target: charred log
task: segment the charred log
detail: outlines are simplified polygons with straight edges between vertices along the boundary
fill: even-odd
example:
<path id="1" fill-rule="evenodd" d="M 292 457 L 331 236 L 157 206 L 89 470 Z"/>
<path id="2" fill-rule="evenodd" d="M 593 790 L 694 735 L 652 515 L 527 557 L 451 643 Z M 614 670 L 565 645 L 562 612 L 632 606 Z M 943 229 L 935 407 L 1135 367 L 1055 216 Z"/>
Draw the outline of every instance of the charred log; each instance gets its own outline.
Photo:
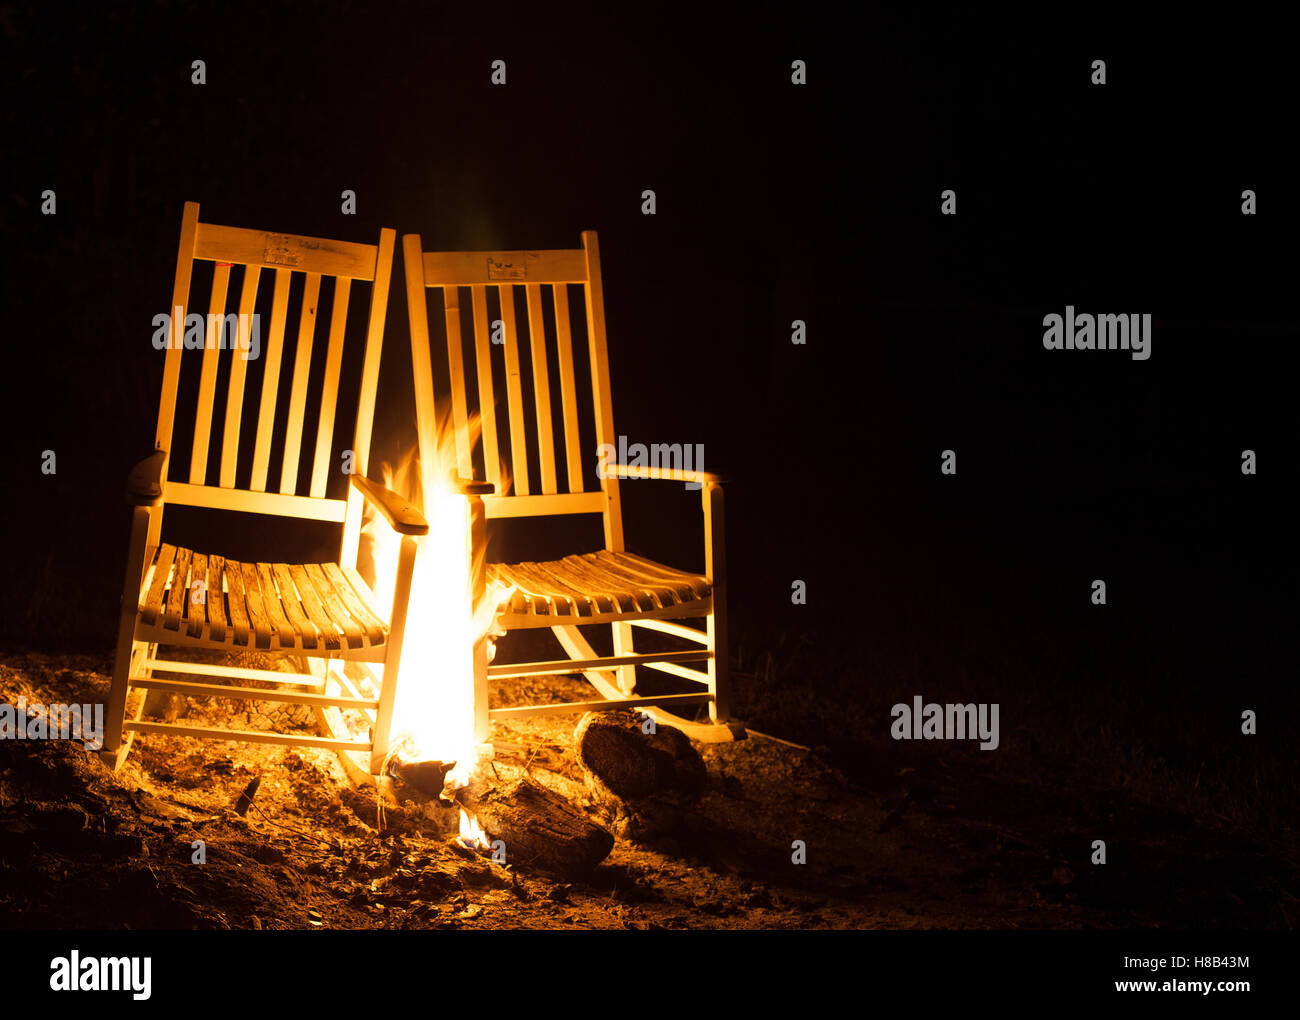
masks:
<path id="1" fill-rule="evenodd" d="M 707 785 L 707 766 L 685 734 L 672 726 L 650 725 L 646 717 L 626 710 L 585 714 L 574 732 L 575 749 L 593 798 L 619 836 L 642 839 L 676 829 L 685 810 L 697 800 Z"/>
<path id="2" fill-rule="evenodd" d="M 389 764 L 388 773 L 391 777 L 398 779 L 430 798 L 440 798 L 443 794 L 447 774 L 456 766 L 457 762 L 443 762 L 435 760 L 408 762 L 394 757 Z"/>
<path id="3" fill-rule="evenodd" d="M 558 794 L 530 780 L 518 779 L 495 784 L 480 778 L 455 794 L 459 803 L 475 816 L 491 841 L 502 841 L 506 862 L 572 879 L 585 877 L 610 853 L 614 840 L 610 833 L 587 817 L 583 811 Z"/>

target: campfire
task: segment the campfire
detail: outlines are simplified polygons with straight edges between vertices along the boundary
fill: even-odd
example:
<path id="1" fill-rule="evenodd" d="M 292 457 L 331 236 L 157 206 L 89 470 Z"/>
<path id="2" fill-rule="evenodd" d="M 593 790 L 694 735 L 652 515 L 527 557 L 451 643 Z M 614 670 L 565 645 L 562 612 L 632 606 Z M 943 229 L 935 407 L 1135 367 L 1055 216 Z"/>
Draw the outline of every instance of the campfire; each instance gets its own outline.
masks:
<path id="1" fill-rule="evenodd" d="M 444 417 L 434 438 L 407 453 L 395 470 L 385 469 L 384 484 L 421 507 L 430 529 L 419 540 L 393 715 L 394 744 L 385 771 L 430 796 L 460 807 L 460 838 L 468 845 L 487 848 L 487 836 L 472 813 L 456 800 L 455 793 L 469 786 L 487 751 L 475 734 L 474 659 L 476 645 L 484 640 L 490 662 L 497 609 L 512 593 L 494 584 L 475 602 L 473 580 L 486 550 L 472 548 L 469 502 L 456 485 L 455 430 Z M 391 604 L 401 537 L 372 520 L 363 531 L 371 543 L 375 590 L 380 605 Z"/>

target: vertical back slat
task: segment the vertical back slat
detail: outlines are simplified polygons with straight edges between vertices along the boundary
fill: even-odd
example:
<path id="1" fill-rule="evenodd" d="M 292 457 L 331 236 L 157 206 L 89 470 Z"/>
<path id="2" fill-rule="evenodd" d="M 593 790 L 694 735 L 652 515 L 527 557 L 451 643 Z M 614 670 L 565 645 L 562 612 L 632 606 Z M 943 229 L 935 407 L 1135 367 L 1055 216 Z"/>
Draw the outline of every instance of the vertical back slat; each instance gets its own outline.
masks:
<path id="1" fill-rule="evenodd" d="M 598 243 L 595 231 L 584 231 L 582 235 L 587 265 L 586 304 L 597 443 L 614 445 L 616 441 L 613 424 L 611 391 L 606 340 L 604 307 Z M 623 539 L 618 478 L 612 476 L 602 479 L 602 488 L 607 498 L 607 506 L 604 518 L 606 548 L 611 551 L 623 551 Z"/>
<path id="2" fill-rule="evenodd" d="M 498 288 L 505 335 L 504 339 L 508 411 L 511 440 L 512 470 L 515 492 L 520 495 L 530 494 L 527 464 L 527 452 L 524 426 L 518 345 L 512 284 L 501 284 Z"/>
<path id="3" fill-rule="evenodd" d="M 248 348 L 251 317 L 254 312 L 257 288 L 260 275 L 260 266 L 246 266 L 239 307 L 238 334 L 238 348 L 231 352 L 231 366 L 222 443 L 219 484 L 223 488 L 234 488 L 247 365 L 244 353 Z"/>
<path id="4" fill-rule="evenodd" d="M 256 491 L 265 491 L 268 477 L 270 452 L 283 351 L 288 299 L 292 270 L 277 267 L 275 280 L 270 329 L 264 349 L 265 365 L 259 409 L 256 439 L 251 481 L 251 488 Z"/>
<path id="5" fill-rule="evenodd" d="M 367 473 L 378 377 L 382 352 L 384 325 L 387 308 L 396 231 L 383 227 L 380 236 L 367 325 L 367 334 L 354 439 L 354 469 L 363 476 Z"/>
<path id="6" fill-rule="evenodd" d="M 176 269 L 171 307 L 166 311 L 171 320 L 164 364 L 163 382 L 156 433 L 156 449 L 167 451 L 170 455 L 177 395 L 185 316 L 191 283 L 194 248 L 200 205 L 188 201 L 184 206 L 181 235 L 178 247 Z"/>
<path id="7" fill-rule="evenodd" d="M 567 290 L 567 284 L 558 283 L 552 285 L 556 322 L 557 348 L 564 422 L 565 445 L 569 485 L 569 491 L 575 493 L 584 491 L 579 429 L 579 425 Z"/>
<path id="8" fill-rule="evenodd" d="M 472 285 L 471 294 L 474 321 L 476 360 L 486 479 L 495 486 L 497 495 L 506 495 L 501 486 L 499 464 L 499 451 L 497 438 L 494 390 L 492 375 L 491 346 L 487 317 L 485 285 Z"/>
<path id="9" fill-rule="evenodd" d="M 553 494 L 557 492 L 557 484 L 551 411 L 549 374 L 547 365 L 545 335 L 540 285 L 532 284 L 525 286 L 527 301 L 535 406 L 538 430 L 539 461 L 543 494 Z"/>
<path id="10" fill-rule="evenodd" d="M 430 479 L 434 468 L 436 452 L 436 418 L 427 309 L 427 297 L 419 235 L 409 234 L 403 237 L 405 274 L 409 317 L 419 464 L 422 481 Z"/>
<path id="11" fill-rule="evenodd" d="M 458 467 L 461 477 L 468 479 L 473 477 L 473 470 L 468 425 L 467 395 L 464 372 L 459 297 L 459 287 L 452 285 L 442 288 L 444 303 L 448 356 Z"/>
<path id="12" fill-rule="evenodd" d="M 345 277 L 337 277 L 335 283 L 324 383 L 322 393 L 313 467 L 309 493 L 314 498 L 325 497 L 336 407 L 349 293 L 351 280 Z"/>
<path id="13" fill-rule="evenodd" d="M 303 423 L 317 303 L 320 289 L 320 273 L 308 273 L 304 288 L 288 417 L 286 425 L 284 456 L 279 491 L 284 494 L 295 494 L 303 427 Z"/>
<path id="14" fill-rule="evenodd" d="M 204 484 L 205 480 L 210 439 L 216 380 L 220 352 L 217 345 L 224 322 L 224 313 L 231 267 L 229 263 L 219 263 L 215 266 L 204 348 L 189 480 L 191 484 Z"/>

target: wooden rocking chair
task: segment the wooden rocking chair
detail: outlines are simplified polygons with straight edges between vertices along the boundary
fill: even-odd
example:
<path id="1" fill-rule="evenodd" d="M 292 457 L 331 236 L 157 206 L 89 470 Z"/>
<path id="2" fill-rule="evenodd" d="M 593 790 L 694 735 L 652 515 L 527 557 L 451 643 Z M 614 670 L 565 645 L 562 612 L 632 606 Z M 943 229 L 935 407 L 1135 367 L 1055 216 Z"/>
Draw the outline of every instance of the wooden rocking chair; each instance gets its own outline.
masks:
<path id="1" fill-rule="evenodd" d="M 571 284 L 584 292 L 596 443 L 615 445 L 597 233 L 586 231 L 580 249 L 540 251 L 423 252 L 419 235 L 403 235 L 419 434 L 421 446 L 437 441 L 426 288 L 440 290 L 445 324 L 458 474 L 476 478 L 468 425 L 472 400 L 465 374 L 461 320 L 461 287 L 468 290 L 472 313 L 481 450 L 489 495 L 470 495 L 477 547 L 488 519 L 592 513 L 603 515 L 604 550 L 548 562 L 488 563 L 485 578 L 515 588 L 498 622 L 506 629 L 550 628 L 570 659 L 487 666 L 482 643 L 476 664 L 476 724 L 478 740 L 487 740 L 490 723 L 534 715 L 634 707 L 705 742 L 744 738 L 744 728 L 729 719 L 722 489 L 718 478 L 705 472 L 606 465 L 598 491 L 585 489 L 569 302 Z M 625 550 L 618 479 L 633 477 L 701 484 L 706 572 L 701 576 L 665 566 Z M 601 694 L 598 700 L 488 709 L 486 679 L 548 674 L 581 673 Z M 497 338 L 504 350 L 511 477 L 503 482 L 500 462 L 488 301 L 493 289 L 504 335 Z M 564 467 L 557 468 L 544 306 L 551 308 L 563 423 Z M 528 421 L 523 400 L 515 302 L 519 290 L 524 298 L 532 370 L 535 431 Z M 635 667 L 640 665 L 690 680 L 700 690 L 654 696 L 637 696 Z M 633 627 L 664 632 L 702 647 L 677 651 L 636 653 Z M 586 625 L 612 626 L 613 656 L 599 656 L 579 629 Z M 531 491 L 528 456 L 529 441 L 536 449 L 541 491 Z M 683 707 L 707 705 L 708 722 L 697 722 L 674 714 Z M 704 619 L 704 630 L 682 625 L 680 619 Z"/>
<path id="2" fill-rule="evenodd" d="M 402 498 L 365 478 L 396 232 L 383 228 L 376 246 L 199 223 L 196 202 L 184 207 L 154 452 L 130 473 L 127 499 L 134 507 L 114 671 L 102 754 L 115 769 L 125 760 L 135 733 L 168 733 L 200 738 L 308 746 L 368 755 L 368 772 L 377 774 L 389 749 L 391 717 L 417 537 L 428 530 L 422 515 Z M 337 563 L 299 564 L 242 562 L 161 542 L 164 509 L 173 504 L 338 523 L 343 534 Z M 332 736 L 188 726 L 143 719 L 144 696 L 128 720 L 128 694 L 149 689 L 199 697 L 305 705 L 340 724 Z M 326 498 L 327 483 L 335 458 L 332 444 L 351 285 L 357 281 L 372 283 L 347 497 Z M 188 459 L 171 456 L 192 268 L 201 259 L 215 264 L 203 349 L 185 360 L 201 362 L 192 446 Z M 402 537 L 392 606 L 381 606 L 356 569 L 364 503 L 368 503 Z M 257 409 L 245 412 L 245 381 L 250 369 L 248 324 L 264 269 L 274 273 L 269 333 L 260 356 L 261 389 Z M 311 672 L 243 668 L 158 658 L 158 646 L 258 653 L 316 666 Z M 275 428 L 291 281 L 296 273 L 304 276 L 290 395 L 284 422 Z M 323 378 L 311 388 L 313 335 L 322 277 L 335 279 Z M 221 330 L 232 269 L 242 267 L 238 346 L 225 353 Z M 309 390 L 320 408 L 310 459 L 310 483 L 298 491 Z M 370 723 L 369 740 L 350 738 L 342 727 L 341 709 L 362 711 Z M 215 431 L 213 415 L 220 361 L 230 358 L 223 422 Z M 268 490 L 273 434 L 284 438 L 277 492 Z M 170 481 L 168 466 L 180 460 L 186 476 Z M 209 443 L 220 448 L 220 464 L 209 464 Z M 240 437 L 255 429 L 241 463 Z"/>

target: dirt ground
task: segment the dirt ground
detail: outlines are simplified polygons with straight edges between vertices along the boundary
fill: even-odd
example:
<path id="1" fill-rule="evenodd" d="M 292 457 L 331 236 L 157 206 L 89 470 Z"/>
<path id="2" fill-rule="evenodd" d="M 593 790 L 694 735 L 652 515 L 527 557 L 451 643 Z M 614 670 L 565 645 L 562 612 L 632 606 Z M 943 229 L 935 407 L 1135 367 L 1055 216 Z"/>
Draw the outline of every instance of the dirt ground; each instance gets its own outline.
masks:
<path id="1" fill-rule="evenodd" d="M 1300 919 L 1295 852 L 1126 799 L 1123 791 L 1093 787 L 1062 762 L 1015 774 L 990 768 L 975 751 L 917 754 L 900 768 L 898 758 L 870 752 L 839 759 L 758 737 L 729 744 L 697 745 L 709 769 L 709 788 L 673 834 L 640 843 L 618 840 L 609 856 L 586 880 L 567 882 L 462 847 L 450 835 L 454 811 L 407 801 L 379 816 L 374 790 L 355 788 L 330 752 L 144 735 L 117 775 L 76 745 L 55 741 L 0 741 L 0 928 L 613 928 L 617 929 L 1000 928 L 1292 928 Z M 571 740 L 577 716 L 551 716 L 496 728 L 497 766 L 533 779 L 590 808 Z M 72 703 L 107 699 L 107 663 L 91 658 L 9 653 L 0 662 L 0 702 Z M 590 688 L 572 677 L 541 677 L 493 692 L 498 704 L 583 697 Z M 262 777 L 253 807 L 243 818 L 231 808 L 254 777 Z M 1090 846 L 1100 830 L 1107 836 L 1109 864 L 1090 865 Z M 794 863 L 796 840 L 806 847 L 806 863 Z M 206 862 L 194 863 L 198 840 L 205 846 Z"/>

